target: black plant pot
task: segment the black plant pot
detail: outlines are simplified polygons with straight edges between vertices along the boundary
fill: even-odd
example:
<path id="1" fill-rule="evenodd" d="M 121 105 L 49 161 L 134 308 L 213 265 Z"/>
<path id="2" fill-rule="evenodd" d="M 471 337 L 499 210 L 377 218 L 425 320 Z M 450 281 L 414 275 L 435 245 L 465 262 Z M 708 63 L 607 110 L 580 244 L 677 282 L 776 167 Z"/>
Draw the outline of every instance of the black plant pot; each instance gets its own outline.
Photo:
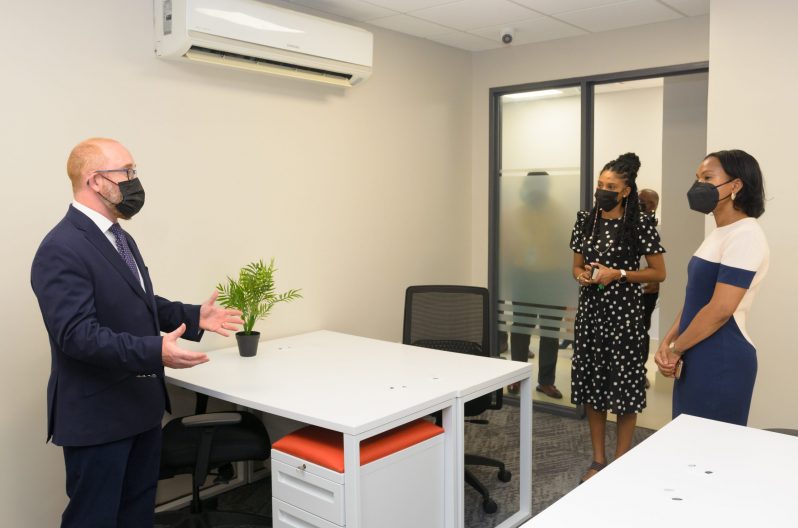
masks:
<path id="1" fill-rule="evenodd" d="M 236 337 L 240 355 L 243 357 L 252 357 L 256 355 L 260 336 L 260 333 L 256 331 L 251 332 L 249 335 L 242 331 L 236 333 Z"/>

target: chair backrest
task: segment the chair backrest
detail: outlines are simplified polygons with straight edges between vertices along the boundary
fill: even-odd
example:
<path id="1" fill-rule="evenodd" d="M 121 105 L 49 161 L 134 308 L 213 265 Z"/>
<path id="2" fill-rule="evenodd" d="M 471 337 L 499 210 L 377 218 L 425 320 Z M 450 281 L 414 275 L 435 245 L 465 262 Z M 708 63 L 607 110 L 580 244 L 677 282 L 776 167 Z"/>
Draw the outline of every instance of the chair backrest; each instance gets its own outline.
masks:
<path id="1" fill-rule="evenodd" d="M 490 356 L 489 321 L 488 316 L 489 298 L 487 289 L 479 287 L 443 285 L 409 286 L 406 291 L 403 336 L 403 343 L 431 348 L 484 356 Z"/>
<path id="2" fill-rule="evenodd" d="M 480 287 L 448 285 L 409 286 L 406 291 L 403 333 L 403 343 L 428 348 L 488 357 L 491 356 L 490 349 L 489 322 L 489 299 L 488 290 Z M 491 408 L 497 408 L 493 403 L 493 394 L 487 394 L 466 403 L 465 415 L 475 416 Z"/>

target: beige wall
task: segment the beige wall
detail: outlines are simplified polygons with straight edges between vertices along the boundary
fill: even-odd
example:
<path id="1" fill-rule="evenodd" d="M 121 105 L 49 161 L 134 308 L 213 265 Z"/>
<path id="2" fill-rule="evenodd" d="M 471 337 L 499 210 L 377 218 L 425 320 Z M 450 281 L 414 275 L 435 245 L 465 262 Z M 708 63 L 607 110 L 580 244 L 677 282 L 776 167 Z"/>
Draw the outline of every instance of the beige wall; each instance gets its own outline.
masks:
<path id="1" fill-rule="evenodd" d="M 690 210 L 686 197 L 687 190 L 692 184 L 697 166 L 706 153 L 707 119 L 707 89 L 708 77 L 705 73 L 665 78 L 664 84 L 663 139 L 662 145 L 663 161 L 662 167 L 663 185 L 661 197 L 661 222 L 659 230 L 667 251 L 666 256 L 667 280 L 661 287 L 659 300 L 660 316 L 660 335 L 664 336 L 674 322 L 683 305 L 687 278 L 687 264 L 704 237 L 704 216 Z"/>
<path id="2" fill-rule="evenodd" d="M 473 58 L 472 89 L 472 136 L 471 140 L 472 204 L 472 283 L 487 284 L 488 257 L 488 189 L 489 153 L 488 149 L 489 127 L 488 105 L 490 88 L 495 87 L 576 77 L 704 61 L 708 60 L 708 21 L 706 17 L 696 17 L 639 27 L 476 53 Z"/>
<path id="3" fill-rule="evenodd" d="M 305 299 L 279 307 L 259 329 L 271 337 L 323 328 L 394 340 L 400 340 L 404 288 L 411 283 L 468 281 L 470 274 L 470 161 L 467 155 L 470 138 L 470 53 L 376 28 L 374 76 L 363 85 L 347 90 L 221 69 L 161 61 L 153 55 L 151 2 L 89 0 L 82 2 L 1 2 L 0 47 L 5 50 L 0 88 L 0 134 L 7 194 L 0 212 L 0 241 L 5 289 L 1 320 L 6 370 L 2 390 L 2 504 L 7 526 L 54 527 L 65 502 L 61 450 L 45 443 L 45 389 L 50 363 L 49 347 L 29 281 L 30 261 L 41 238 L 64 214 L 71 197 L 64 166 L 68 152 L 77 141 L 94 134 L 120 138 L 134 153 L 148 197 L 143 213 L 128 225 L 144 254 L 159 294 L 196 303 L 208 297 L 218 281 L 253 259 L 277 257 L 279 288 L 302 287 Z M 233 346 L 234 342 L 210 336 L 198 348 Z"/>
<path id="4" fill-rule="evenodd" d="M 759 369 L 749 424 L 758 427 L 798 427 L 798 413 L 794 404 L 798 399 L 798 357 L 792 331 L 795 327 L 794 302 L 797 292 L 794 263 L 798 258 L 798 239 L 795 234 L 795 125 L 798 121 L 795 88 L 798 83 L 795 54 L 798 44 L 795 22 L 798 18 L 798 3 L 773 0 L 750 2 L 743 0 L 722 0 L 711 3 L 710 53 L 711 64 L 708 105 L 708 151 L 739 147 L 757 157 L 763 170 L 768 200 L 765 213 L 759 220 L 767 236 L 771 251 L 769 272 L 754 303 L 747 326 L 758 352 Z"/>

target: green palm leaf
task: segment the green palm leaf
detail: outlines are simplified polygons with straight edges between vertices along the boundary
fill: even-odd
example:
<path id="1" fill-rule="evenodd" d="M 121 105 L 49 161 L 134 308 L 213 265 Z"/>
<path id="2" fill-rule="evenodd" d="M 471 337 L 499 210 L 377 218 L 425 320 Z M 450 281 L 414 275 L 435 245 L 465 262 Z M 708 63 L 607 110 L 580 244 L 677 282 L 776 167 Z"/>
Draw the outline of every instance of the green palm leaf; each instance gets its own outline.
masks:
<path id="1" fill-rule="evenodd" d="M 227 276 L 227 283 L 221 283 L 216 286 L 219 293 L 218 302 L 227 308 L 234 308 L 242 311 L 242 317 L 244 321 L 243 330 L 246 334 L 251 334 L 255 323 L 269 314 L 274 305 L 280 302 L 289 302 L 302 297 L 300 289 L 292 289 L 282 293 L 275 293 L 274 275 L 276 271 L 273 258 L 267 267 L 262 260 L 248 264 L 241 269 L 237 280 Z"/>

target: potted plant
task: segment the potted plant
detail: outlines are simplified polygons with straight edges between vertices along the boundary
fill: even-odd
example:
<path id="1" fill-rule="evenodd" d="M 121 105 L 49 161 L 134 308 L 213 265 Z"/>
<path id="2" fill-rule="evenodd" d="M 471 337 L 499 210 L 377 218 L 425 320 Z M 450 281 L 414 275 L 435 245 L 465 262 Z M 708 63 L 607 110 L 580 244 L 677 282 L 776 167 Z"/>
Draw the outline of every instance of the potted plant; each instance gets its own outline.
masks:
<path id="1" fill-rule="evenodd" d="M 240 356 L 250 357 L 256 355 L 260 332 L 252 331 L 256 321 L 266 318 L 275 304 L 284 301 L 290 301 L 301 297 L 300 290 L 293 289 L 279 294 L 275 293 L 274 274 L 276 270 L 274 266 L 274 258 L 267 267 L 262 260 L 248 264 L 241 269 L 237 281 L 227 276 L 227 284 L 219 283 L 216 288 L 219 292 L 218 302 L 227 308 L 239 309 L 242 313 L 243 330 L 236 333 Z"/>

